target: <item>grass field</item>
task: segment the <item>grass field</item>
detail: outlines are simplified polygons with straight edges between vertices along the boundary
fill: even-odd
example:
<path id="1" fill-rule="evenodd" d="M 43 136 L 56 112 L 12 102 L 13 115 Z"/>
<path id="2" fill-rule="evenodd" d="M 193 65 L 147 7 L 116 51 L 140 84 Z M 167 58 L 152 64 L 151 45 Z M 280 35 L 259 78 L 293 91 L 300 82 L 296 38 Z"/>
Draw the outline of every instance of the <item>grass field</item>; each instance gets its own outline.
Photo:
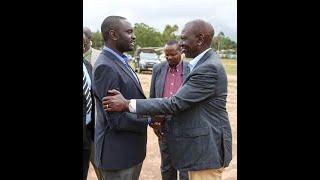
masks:
<path id="1" fill-rule="evenodd" d="M 222 62 L 226 70 L 228 76 L 229 75 L 237 75 L 237 59 L 221 59 Z M 134 68 L 133 63 L 132 61 L 129 63 L 132 68 Z M 190 61 L 190 59 L 185 59 L 188 61 Z"/>
<path id="2" fill-rule="evenodd" d="M 221 59 L 222 62 L 224 66 L 227 73 L 227 75 L 237 75 L 237 59 Z"/>

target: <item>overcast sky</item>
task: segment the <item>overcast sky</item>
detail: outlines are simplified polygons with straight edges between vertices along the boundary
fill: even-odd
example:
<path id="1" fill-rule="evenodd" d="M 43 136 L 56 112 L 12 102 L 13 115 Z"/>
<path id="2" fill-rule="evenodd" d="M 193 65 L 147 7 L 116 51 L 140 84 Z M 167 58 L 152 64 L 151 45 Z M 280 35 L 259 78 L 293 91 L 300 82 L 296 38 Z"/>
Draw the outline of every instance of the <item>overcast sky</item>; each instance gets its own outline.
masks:
<path id="1" fill-rule="evenodd" d="M 185 23 L 192 20 L 200 18 L 209 22 L 213 25 L 216 35 L 220 32 L 224 32 L 225 36 L 230 38 L 232 40 L 237 42 L 237 0 L 162 0 L 83 0 L 83 25 L 88 27 L 94 32 L 98 30 L 101 31 L 100 28 L 102 22 L 107 16 L 116 15 L 126 17 L 133 27 L 135 23 L 143 23 L 158 30 L 158 31 L 162 33 L 166 25 L 178 25 L 179 29 L 177 34 L 179 35 Z"/>

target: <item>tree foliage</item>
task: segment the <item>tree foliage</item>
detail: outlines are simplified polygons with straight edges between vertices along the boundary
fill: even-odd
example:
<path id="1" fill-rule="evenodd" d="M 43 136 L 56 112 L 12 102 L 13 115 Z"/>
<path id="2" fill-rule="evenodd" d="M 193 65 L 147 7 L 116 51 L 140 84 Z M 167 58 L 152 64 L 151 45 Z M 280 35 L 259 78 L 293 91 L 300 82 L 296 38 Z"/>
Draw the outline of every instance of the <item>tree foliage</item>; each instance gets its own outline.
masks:
<path id="1" fill-rule="evenodd" d="M 176 25 L 170 26 L 172 25 L 166 25 L 166 26 L 163 32 L 161 33 L 154 28 L 147 25 L 143 23 L 136 23 L 134 26 L 134 33 L 136 37 L 136 42 L 134 50 L 138 47 L 163 47 L 168 40 L 173 39 L 177 39 L 178 41 L 179 36 L 175 34 L 179 29 L 180 28 Z M 222 32 L 219 32 L 217 36 L 214 37 L 212 41 L 211 46 L 215 51 L 222 50 L 227 50 L 231 49 L 236 50 L 237 48 L 237 43 L 233 41 Z M 97 49 L 102 49 L 102 48 L 104 44 L 103 39 L 101 34 L 102 33 L 97 30 L 96 32 L 93 32 L 92 39 L 92 46 Z M 130 55 L 134 52 L 129 52 Z"/>
<path id="2" fill-rule="evenodd" d="M 135 50 L 137 46 L 142 47 L 159 47 L 163 46 L 162 44 L 161 37 L 161 33 L 159 32 L 154 28 L 147 25 L 143 23 L 136 23 L 134 26 L 134 33 L 136 37 L 136 39 Z"/>
<path id="3" fill-rule="evenodd" d="M 179 29 L 177 25 L 172 26 L 168 25 L 167 24 L 162 34 L 162 41 L 163 47 L 169 40 L 173 39 L 177 39 L 177 35 L 173 34 Z"/>
<path id="4" fill-rule="evenodd" d="M 101 32 L 97 31 L 98 32 L 93 32 L 92 35 L 92 47 L 96 49 L 100 49 L 101 50 L 104 44 L 103 38 L 102 37 Z"/>
<path id="5" fill-rule="evenodd" d="M 215 51 L 226 50 L 232 49 L 235 50 L 237 49 L 237 43 L 231 40 L 230 39 L 229 37 L 225 37 L 224 33 L 223 32 L 219 32 L 217 36 L 214 37 L 212 41 L 211 46 Z"/>

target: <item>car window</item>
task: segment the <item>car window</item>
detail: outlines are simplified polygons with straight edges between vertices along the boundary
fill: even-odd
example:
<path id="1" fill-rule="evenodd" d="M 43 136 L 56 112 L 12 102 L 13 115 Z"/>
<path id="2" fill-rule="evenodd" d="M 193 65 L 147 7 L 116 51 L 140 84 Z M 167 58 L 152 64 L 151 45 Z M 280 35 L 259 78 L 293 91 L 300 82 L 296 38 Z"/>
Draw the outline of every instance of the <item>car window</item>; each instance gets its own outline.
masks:
<path id="1" fill-rule="evenodd" d="M 140 56 L 141 59 L 148 59 L 155 60 L 159 60 L 158 56 L 154 53 L 141 53 Z"/>

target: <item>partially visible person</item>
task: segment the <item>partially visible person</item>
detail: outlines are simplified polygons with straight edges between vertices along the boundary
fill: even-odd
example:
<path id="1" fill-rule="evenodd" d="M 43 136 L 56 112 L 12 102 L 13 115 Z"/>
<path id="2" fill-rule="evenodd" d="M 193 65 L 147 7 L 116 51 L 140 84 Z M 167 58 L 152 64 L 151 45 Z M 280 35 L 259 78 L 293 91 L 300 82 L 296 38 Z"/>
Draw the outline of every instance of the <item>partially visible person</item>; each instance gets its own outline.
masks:
<path id="1" fill-rule="evenodd" d="M 95 164 L 102 169 L 102 180 L 138 180 L 140 175 L 141 168 L 146 155 L 147 129 L 148 123 L 155 121 L 163 121 L 164 117 L 153 117 L 155 118 L 139 117 L 135 113 L 121 112 L 113 112 L 106 113 L 102 106 L 102 98 L 107 95 L 107 89 L 118 89 L 127 98 L 131 98 L 146 99 L 139 80 L 133 69 L 129 66 L 127 57 L 123 53 L 133 50 L 136 38 L 131 24 L 128 20 L 120 16 L 110 16 L 105 18 L 101 25 L 101 31 L 104 41 L 104 46 L 100 55 L 94 65 L 93 72 L 94 81 L 93 84 L 94 94 L 97 104 L 97 115 L 95 135 Z"/>
<path id="2" fill-rule="evenodd" d="M 83 31 L 85 34 L 87 38 L 86 46 L 85 48 L 84 55 L 83 55 L 85 59 L 86 60 L 93 66 L 95 62 L 99 55 L 100 55 L 101 51 L 96 49 L 91 46 L 92 44 L 92 34 L 91 30 L 87 27 L 83 27 Z"/>
<path id="3" fill-rule="evenodd" d="M 188 62 L 181 59 L 181 49 L 178 41 L 173 39 L 168 41 L 164 48 L 164 53 L 166 61 L 160 63 L 154 66 L 152 73 L 151 83 L 150 90 L 150 98 L 154 98 L 171 97 L 175 94 L 182 84 L 183 80 L 185 80 L 190 71 L 188 66 Z M 166 132 L 166 126 L 164 123 L 161 128 L 153 128 L 154 133 L 158 136 L 161 158 L 161 171 L 162 179 L 166 180 L 170 180 L 177 179 L 177 171 L 172 164 L 171 157 L 169 153 L 169 148 L 167 143 Z M 182 179 L 188 179 L 188 173 L 179 171 L 179 177 Z M 166 117 L 166 122 L 170 121 L 170 116 Z"/>
<path id="4" fill-rule="evenodd" d="M 91 146 L 94 139 L 94 129 L 95 121 L 94 108 L 95 106 L 93 97 L 92 84 L 91 75 L 92 77 L 92 67 L 89 62 L 83 59 L 83 180 L 87 180 L 88 171 L 89 169 L 89 162 L 91 151 Z M 86 37 L 84 33 L 83 34 L 83 51 L 86 44 Z"/>
<path id="5" fill-rule="evenodd" d="M 96 59 L 99 55 L 101 51 L 95 49 L 91 47 L 91 40 L 92 34 L 90 29 L 86 27 L 83 27 L 83 32 L 85 36 L 86 39 L 84 49 L 83 56 L 85 60 L 86 60 L 93 66 Z M 101 171 L 94 163 L 94 142 L 91 143 L 91 148 L 90 161 L 95 171 L 98 180 L 101 180 Z M 96 110 L 96 106 L 95 109 L 95 113 L 94 111 L 95 117 L 94 119 L 96 120 L 97 113 Z M 93 99 L 94 101 L 96 100 L 94 99 Z"/>
<path id="6" fill-rule="evenodd" d="M 170 98 L 138 99 L 127 100 L 120 92 L 114 89 L 108 91 L 109 96 L 103 98 L 103 107 L 108 113 L 115 112 L 129 111 L 141 115 L 152 115 L 159 114 L 172 115 L 171 119 L 166 124 L 166 132 L 169 150 L 174 167 L 180 171 L 188 171 L 188 176 L 190 180 L 208 179 L 221 180 L 224 168 L 228 166 L 232 158 L 232 140 L 231 127 L 226 109 L 227 91 L 228 82 L 226 73 L 218 55 L 211 49 L 211 43 L 214 36 L 214 30 L 211 24 L 202 20 L 194 20 L 185 24 L 181 34 L 181 39 L 179 43 L 183 52 L 187 58 L 194 58 L 189 62 L 190 72 L 175 95 Z"/>

